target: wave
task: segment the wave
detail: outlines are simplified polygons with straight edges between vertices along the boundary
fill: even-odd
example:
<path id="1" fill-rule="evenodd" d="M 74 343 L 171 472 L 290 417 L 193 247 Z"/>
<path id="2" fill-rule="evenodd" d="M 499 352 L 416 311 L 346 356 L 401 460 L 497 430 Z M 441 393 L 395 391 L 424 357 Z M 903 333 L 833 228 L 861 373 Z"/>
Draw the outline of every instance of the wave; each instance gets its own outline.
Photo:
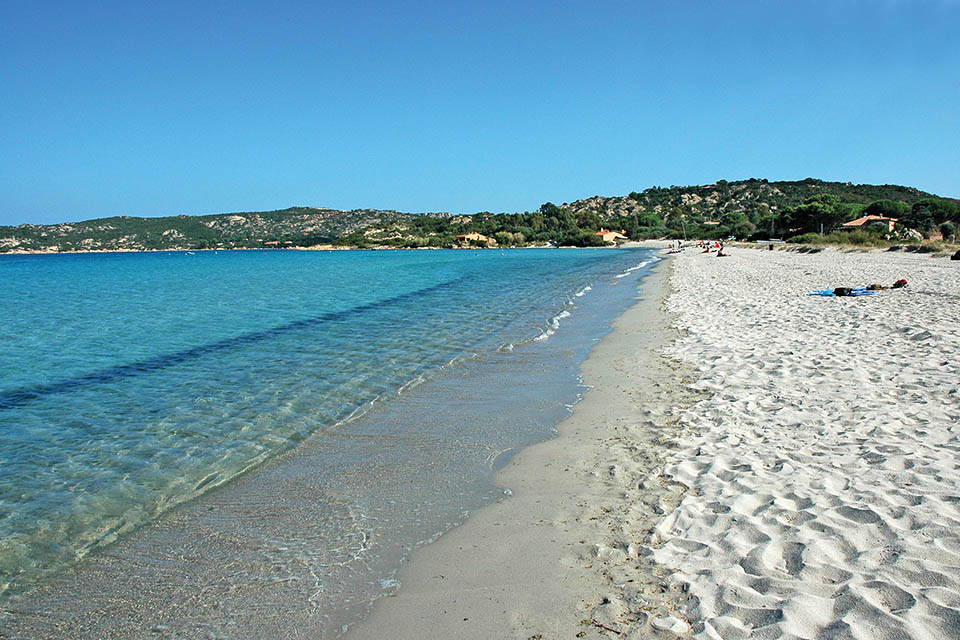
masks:
<path id="1" fill-rule="evenodd" d="M 565 310 L 551 318 L 548 322 L 548 327 L 545 329 L 537 336 L 533 340 L 537 342 L 547 340 L 551 336 L 559 329 L 560 321 L 565 318 L 570 317 L 571 314 L 569 310 Z"/>
<path id="2" fill-rule="evenodd" d="M 627 276 L 631 273 L 646 267 L 652 263 L 660 259 L 656 257 L 652 257 L 652 258 L 641 263 L 633 267 L 628 268 L 622 273 L 616 275 L 616 278 L 623 278 Z"/>

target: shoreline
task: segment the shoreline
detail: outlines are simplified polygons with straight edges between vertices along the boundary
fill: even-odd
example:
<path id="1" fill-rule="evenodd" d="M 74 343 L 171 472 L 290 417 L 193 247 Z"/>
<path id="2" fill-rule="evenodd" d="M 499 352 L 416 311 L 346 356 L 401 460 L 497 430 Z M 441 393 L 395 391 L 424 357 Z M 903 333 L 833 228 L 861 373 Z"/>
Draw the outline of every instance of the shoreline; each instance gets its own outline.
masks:
<path id="1" fill-rule="evenodd" d="M 15 250 L 0 252 L 0 256 L 52 255 L 113 254 L 146 253 L 186 253 L 209 252 L 250 251 L 394 251 L 484 250 L 527 249 L 584 249 L 649 248 L 664 248 L 668 246 L 668 241 L 650 240 L 624 242 L 618 247 L 612 245 L 592 247 L 537 245 L 502 247 L 497 246 L 477 247 L 468 246 L 456 247 L 398 247 L 386 245 L 379 245 L 366 247 L 326 244 L 307 246 L 275 247 L 174 248 L 160 249 L 101 249 L 52 251 L 38 250 Z"/>
<path id="2" fill-rule="evenodd" d="M 399 574 L 400 591 L 377 602 L 370 616 L 349 629 L 346 640 L 437 638 L 742 638 L 924 638 L 960 636 L 960 469 L 956 462 L 960 449 L 960 367 L 951 358 L 960 348 L 960 280 L 955 263 L 920 254 L 879 251 L 768 252 L 734 246 L 727 261 L 692 251 L 663 260 L 641 286 L 644 300 L 627 310 L 581 366 L 584 383 L 591 387 L 552 440 L 522 450 L 495 478 L 514 495 L 472 515 L 465 524 L 415 552 Z M 807 295 L 816 290 L 892 283 L 904 277 L 910 286 L 849 299 Z"/>
<path id="3" fill-rule="evenodd" d="M 638 541 L 648 537 L 663 514 L 679 502 L 684 488 L 657 473 L 675 434 L 676 409 L 694 398 L 684 387 L 688 375 L 659 353 L 675 335 L 663 304 L 668 292 L 672 261 L 664 259 L 640 284 L 642 299 L 617 318 L 610 333 L 597 343 L 581 367 L 583 382 L 590 389 L 558 428 L 557 438 L 522 449 L 496 474 L 496 483 L 510 493 L 503 501 L 474 512 L 464 524 L 414 552 L 396 577 L 401 586 L 397 594 L 377 600 L 369 616 L 349 628 L 347 640 L 370 638 L 607 637 L 611 633 L 690 629 L 680 612 L 685 596 L 682 589 L 670 586 L 662 569 L 653 565 Z"/>
<path id="4" fill-rule="evenodd" d="M 1 637 L 82 638 L 94 630 L 106 638 L 140 637 L 148 632 L 176 638 L 202 632 L 233 638 L 230 627 L 249 631 L 249 637 L 272 637 L 283 629 L 310 630 L 320 637 L 339 637 L 342 626 L 362 617 L 376 594 L 392 592 L 392 573 L 410 549 L 463 521 L 465 513 L 496 500 L 501 494 L 490 480 L 493 468 L 507 463 L 511 455 L 495 457 L 549 437 L 582 389 L 577 379 L 577 365 L 637 295 L 637 262 L 649 263 L 650 251 L 615 257 L 623 266 L 613 272 L 630 278 L 610 278 L 609 285 L 593 283 L 593 288 L 608 289 L 616 282 L 615 295 L 598 298 L 594 313 L 567 315 L 564 332 L 542 343 L 532 339 L 529 347 L 490 350 L 490 357 L 456 366 L 448 374 L 418 386 L 321 438 L 314 438 L 197 499 L 176 506 L 155 522 L 93 553 L 79 565 L 0 605 Z M 346 442 L 349 455 L 332 457 L 341 447 Z M 521 377 L 502 375 L 523 366 Z M 480 387 L 470 386 L 484 375 L 489 380 Z M 475 423 L 483 426 L 484 435 L 469 428 Z M 478 473 L 458 471 L 475 464 Z M 440 403 L 453 412 L 433 411 Z M 404 502 L 404 495 L 423 496 Z"/>
<path id="5" fill-rule="evenodd" d="M 960 366 L 951 358 L 960 348 L 960 281 L 956 263 L 924 255 L 879 251 L 769 252 L 734 246 L 725 260 L 695 251 L 662 257 L 636 285 L 635 302 L 618 316 L 579 367 L 586 391 L 551 439 L 506 455 L 494 477 L 505 497 L 471 513 L 465 523 L 414 549 L 366 617 L 367 605 L 347 598 L 360 620 L 321 637 L 372 638 L 611 638 L 676 637 L 735 638 L 960 637 L 960 431 Z M 158 531 L 169 548 L 191 550 L 180 568 L 144 563 L 142 575 L 202 607 L 221 606 L 214 592 L 196 588 L 199 563 L 235 563 L 240 554 L 263 554 L 247 534 L 191 524 L 249 514 L 241 481 L 226 486 L 217 498 L 179 508 Z M 271 511 L 270 526 L 295 512 L 315 513 L 318 494 L 339 506 L 341 495 L 322 488 L 306 450 L 298 450 L 300 464 L 271 466 L 263 471 L 282 492 L 259 492 L 256 507 Z M 310 615 L 292 596 L 267 609 L 256 585 L 232 581 L 229 593 L 248 602 L 238 610 L 253 620 Z M 810 291 L 891 282 L 907 278 L 909 287 L 856 297 L 810 296 Z M 104 553 L 93 574 L 97 580 L 136 580 L 111 563 L 132 540 Z M 101 611 L 126 603 L 96 592 L 75 621 L 94 628 Z M 323 591 L 308 572 L 270 584 L 292 595 Z M 133 589 L 140 601 L 165 602 L 145 584 Z M 367 541 L 366 526 L 349 532 L 362 550 Z M 166 617 L 149 631 L 173 638 Z M 430 455 L 443 459 L 434 441 Z"/>

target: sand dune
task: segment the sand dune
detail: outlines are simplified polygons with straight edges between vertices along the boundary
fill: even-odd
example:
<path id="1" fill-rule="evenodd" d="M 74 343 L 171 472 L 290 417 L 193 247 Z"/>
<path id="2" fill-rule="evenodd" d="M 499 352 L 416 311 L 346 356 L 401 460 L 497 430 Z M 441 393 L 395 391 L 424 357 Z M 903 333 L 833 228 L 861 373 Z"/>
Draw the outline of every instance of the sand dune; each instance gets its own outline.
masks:
<path id="1" fill-rule="evenodd" d="M 695 388 L 706 395 L 679 415 L 680 448 L 669 455 L 662 474 L 690 488 L 681 502 L 659 524 L 651 538 L 653 559 L 677 571 L 670 580 L 689 586 L 690 598 L 684 614 L 698 638 L 960 638 L 960 342 L 960 264 L 948 260 L 889 252 L 801 254 L 740 249 L 725 260 L 694 252 L 676 257 L 672 279 L 676 292 L 667 302 L 683 335 L 667 351 L 701 372 Z M 863 297 L 835 298 L 806 296 L 815 289 L 890 284 L 904 277 L 910 287 Z"/>

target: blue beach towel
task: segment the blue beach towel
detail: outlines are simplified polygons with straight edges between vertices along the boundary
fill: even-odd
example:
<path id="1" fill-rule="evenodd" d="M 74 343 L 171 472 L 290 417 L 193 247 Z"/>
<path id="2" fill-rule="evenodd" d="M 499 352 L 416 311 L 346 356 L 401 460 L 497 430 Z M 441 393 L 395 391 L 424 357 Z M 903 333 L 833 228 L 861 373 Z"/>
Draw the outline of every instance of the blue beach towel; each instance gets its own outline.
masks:
<path id="1" fill-rule="evenodd" d="M 869 290 L 865 288 L 855 288 L 850 291 L 850 296 L 856 296 L 873 295 L 877 293 L 877 291 Z M 828 289 L 826 290 L 819 290 L 809 293 L 808 296 L 813 296 L 836 297 L 833 289 Z"/>

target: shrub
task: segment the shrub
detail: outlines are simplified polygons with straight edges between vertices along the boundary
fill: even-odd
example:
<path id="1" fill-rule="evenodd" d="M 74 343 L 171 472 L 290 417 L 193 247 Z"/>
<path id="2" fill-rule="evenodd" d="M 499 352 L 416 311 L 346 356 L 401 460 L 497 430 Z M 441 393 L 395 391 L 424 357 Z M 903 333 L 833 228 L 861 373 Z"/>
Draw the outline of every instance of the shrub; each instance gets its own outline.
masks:
<path id="1" fill-rule="evenodd" d="M 800 235 L 791 237 L 786 240 L 786 242 L 794 244 L 822 244 L 825 242 L 825 238 L 816 233 L 806 233 Z"/>
<path id="2" fill-rule="evenodd" d="M 884 247 L 888 245 L 882 234 L 868 231 L 858 230 L 856 231 L 840 231 L 831 233 L 825 236 L 821 236 L 816 233 L 808 233 L 792 237 L 787 239 L 787 243 L 800 244 L 820 245 L 827 244 L 850 244 L 864 246 Z"/>
<path id="3" fill-rule="evenodd" d="M 946 249 L 943 244 L 938 242 L 933 242 L 925 244 L 921 244 L 915 248 L 915 251 L 919 253 L 937 253 L 942 252 Z"/>
<path id="4" fill-rule="evenodd" d="M 582 231 L 578 232 L 572 232 L 565 235 L 558 241 L 561 246 L 592 247 L 606 246 L 607 243 L 603 241 L 601 237 L 587 231 Z"/>
<path id="5" fill-rule="evenodd" d="M 428 245 L 429 247 L 448 248 L 454 246 L 455 240 L 452 236 L 440 235 L 434 235 L 429 238 Z"/>
<path id="6" fill-rule="evenodd" d="M 951 239 L 957 237 L 957 226 L 950 222 L 944 222 L 940 227 L 940 231 L 944 239 Z"/>

